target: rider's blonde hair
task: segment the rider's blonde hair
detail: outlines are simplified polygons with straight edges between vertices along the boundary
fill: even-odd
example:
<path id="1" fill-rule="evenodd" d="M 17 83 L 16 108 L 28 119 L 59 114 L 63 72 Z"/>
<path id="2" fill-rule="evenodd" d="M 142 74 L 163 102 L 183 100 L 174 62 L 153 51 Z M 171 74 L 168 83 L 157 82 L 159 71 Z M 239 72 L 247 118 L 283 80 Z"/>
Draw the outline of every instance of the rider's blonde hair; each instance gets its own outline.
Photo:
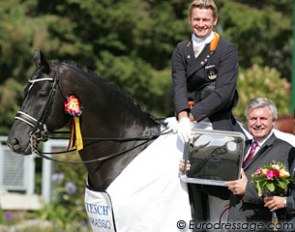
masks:
<path id="1" fill-rule="evenodd" d="M 189 6 L 189 16 L 191 16 L 192 12 L 193 9 L 196 8 L 208 8 L 212 9 L 213 13 L 213 17 L 216 18 L 218 17 L 218 10 L 216 5 L 214 1 L 212 0 L 194 0 Z"/>

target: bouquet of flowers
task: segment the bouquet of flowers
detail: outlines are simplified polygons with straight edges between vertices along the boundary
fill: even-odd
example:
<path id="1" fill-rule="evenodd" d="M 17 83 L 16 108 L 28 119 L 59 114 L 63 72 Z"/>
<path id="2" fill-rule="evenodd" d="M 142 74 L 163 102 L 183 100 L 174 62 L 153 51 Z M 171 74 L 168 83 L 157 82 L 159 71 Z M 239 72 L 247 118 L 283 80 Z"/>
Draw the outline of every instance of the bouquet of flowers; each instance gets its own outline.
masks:
<path id="1" fill-rule="evenodd" d="M 283 196 L 286 194 L 288 187 L 289 184 L 293 182 L 293 178 L 284 164 L 279 162 L 274 161 L 262 167 L 257 169 L 252 175 L 252 180 L 258 192 L 258 194 L 261 198 L 264 195 L 279 195 Z"/>
<path id="2" fill-rule="evenodd" d="M 257 169 L 252 175 L 252 180 L 257 190 L 260 197 L 268 195 L 274 195 L 285 196 L 287 192 L 288 186 L 288 185 L 294 181 L 288 170 L 284 164 L 282 163 L 273 161 L 273 162 L 262 167 Z M 272 224 L 273 222 L 275 226 L 278 224 L 278 218 L 276 212 L 272 212 Z"/>

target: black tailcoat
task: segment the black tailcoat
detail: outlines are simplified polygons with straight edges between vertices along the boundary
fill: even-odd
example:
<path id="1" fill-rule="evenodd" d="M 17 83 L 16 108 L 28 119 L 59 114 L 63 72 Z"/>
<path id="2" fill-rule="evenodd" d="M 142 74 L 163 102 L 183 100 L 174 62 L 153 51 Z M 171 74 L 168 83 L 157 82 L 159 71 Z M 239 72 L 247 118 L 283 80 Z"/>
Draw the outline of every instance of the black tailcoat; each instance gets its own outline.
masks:
<path id="1" fill-rule="evenodd" d="M 212 121 L 213 129 L 219 130 L 236 131 L 241 131 L 232 115 L 232 109 L 237 104 L 238 96 L 236 89 L 236 85 L 238 73 L 238 55 L 236 46 L 230 42 L 220 37 L 218 44 L 215 51 L 210 51 L 210 44 L 207 44 L 197 58 L 195 58 L 192 42 L 188 40 L 183 41 L 178 44 L 173 53 L 172 58 L 173 97 L 177 115 L 181 111 L 186 110 L 191 112 L 198 122 L 207 117 Z M 188 105 L 188 100 L 193 100 L 195 105 L 190 111 Z"/>

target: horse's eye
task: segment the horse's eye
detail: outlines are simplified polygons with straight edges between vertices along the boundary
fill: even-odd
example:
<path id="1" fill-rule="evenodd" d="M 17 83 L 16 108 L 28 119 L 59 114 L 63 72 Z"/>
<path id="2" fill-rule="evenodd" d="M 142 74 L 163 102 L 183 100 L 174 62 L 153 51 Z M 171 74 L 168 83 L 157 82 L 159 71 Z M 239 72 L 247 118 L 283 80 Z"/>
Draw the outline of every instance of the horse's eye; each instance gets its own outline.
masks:
<path id="1" fill-rule="evenodd" d="M 39 97 L 43 98 L 48 96 L 48 92 L 46 91 L 40 91 L 39 93 Z"/>

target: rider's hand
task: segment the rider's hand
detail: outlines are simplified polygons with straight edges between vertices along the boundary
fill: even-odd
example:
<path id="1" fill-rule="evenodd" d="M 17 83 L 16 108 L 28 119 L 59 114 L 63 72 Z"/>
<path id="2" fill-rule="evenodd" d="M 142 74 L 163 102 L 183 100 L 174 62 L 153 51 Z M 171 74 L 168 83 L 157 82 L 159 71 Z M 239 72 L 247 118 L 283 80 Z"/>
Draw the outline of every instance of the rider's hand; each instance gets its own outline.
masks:
<path id="1" fill-rule="evenodd" d="M 166 124 L 167 124 L 168 129 L 173 131 L 173 133 L 177 133 L 178 127 L 178 122 L 175 117 L 169 117 L 165 119 L 164 122 Z"/>
<path id="2" fill-rule="evenodd" d="M 178 136 L 179 138 L 183 143 L 188 142 L 191 136 L 192 130 L 192 124 L 189 118 L 187 117 L 183 117 L 179 120 L 178 127 Z"/>

